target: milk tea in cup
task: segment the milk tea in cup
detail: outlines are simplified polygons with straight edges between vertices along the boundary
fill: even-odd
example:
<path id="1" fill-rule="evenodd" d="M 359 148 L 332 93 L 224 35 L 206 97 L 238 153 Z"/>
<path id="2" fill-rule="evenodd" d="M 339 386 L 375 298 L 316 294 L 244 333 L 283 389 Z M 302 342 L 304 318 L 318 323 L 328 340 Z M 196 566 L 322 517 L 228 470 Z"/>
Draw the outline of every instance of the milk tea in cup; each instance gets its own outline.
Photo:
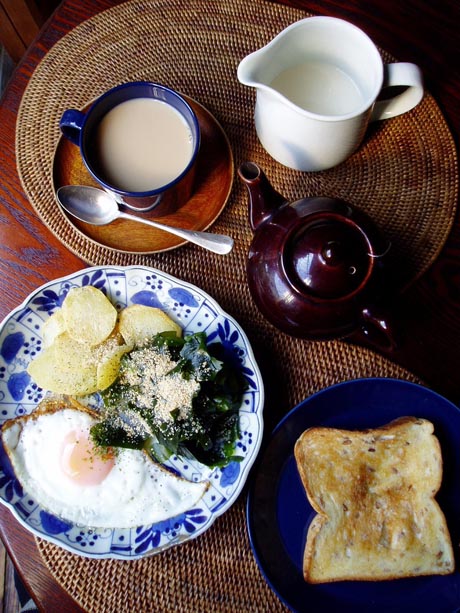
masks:
<path id="1" fill-rule="evenodd" d="M 170 213 L 188 200 L 192 192 L 196 161 L 200 144 L 200 130 L 198 120 L 193 110 L 186 100 L 176 92 L 159 84 L 143 82 L 135 82 L 121 85 L 111 90 L 99 98 L 86 113 L 71 109 L 64 112 L 60 124 L 63 135 L 79 146 L 83 160 L 92 177 L 121 204 L 137 212 L 148 212 L 152 215 Z"/>
<path id="2" fill-rule="evenodd" d="M 135 192 L 142 192 L 154 190 L 170 183 L 185 170 L 193 155 L 193 137 L 189 126 L 181 114 L 173 107 L 160 100 L 143 97 L 125 101 L 111 109 L 102 119 L 97 129 L 97 157 L 101 175 L 108 183 L 126 191 Z"/>

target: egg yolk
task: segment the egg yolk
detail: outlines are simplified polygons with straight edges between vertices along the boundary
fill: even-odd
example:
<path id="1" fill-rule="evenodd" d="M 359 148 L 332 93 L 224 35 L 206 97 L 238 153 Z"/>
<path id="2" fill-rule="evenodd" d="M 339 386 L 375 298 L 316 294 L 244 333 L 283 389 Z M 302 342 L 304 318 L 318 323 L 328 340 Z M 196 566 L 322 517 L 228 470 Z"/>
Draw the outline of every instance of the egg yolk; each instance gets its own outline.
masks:
<path id="1" fill-rule="evenodd" d="M 89 436 L 89 431 L 71 431 L 66 436 L 63 442 L 61 453 L 61 467 L 65 475 L 73 481 L 82 485 L 98 485 L 105 479 L 115 464 L 114 455 L 109 451 L 103 453 L 95 447 Z"/>

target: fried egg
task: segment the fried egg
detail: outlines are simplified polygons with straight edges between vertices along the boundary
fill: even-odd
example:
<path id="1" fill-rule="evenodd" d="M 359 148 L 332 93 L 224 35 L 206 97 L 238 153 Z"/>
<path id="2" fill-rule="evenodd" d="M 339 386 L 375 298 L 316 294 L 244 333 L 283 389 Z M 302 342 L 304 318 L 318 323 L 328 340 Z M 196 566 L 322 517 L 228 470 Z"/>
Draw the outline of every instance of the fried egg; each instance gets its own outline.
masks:
<path id="1" fill-rule="evenodd" d="M 31 414 L 7 421 L 2 428 L 2 442 L 11 462 L 15 474 L 25 491 L 47 511 L 65 520 L 93 528 L 129 528 L 163 521 L 185 512 L 198 503 L 208 486 L 208 482 L 192 482 L 178 476 L 152 461 L 144 450 L 118 449 L 104 453 L 94 448 L 89 433 L 91 426 L 97 422 L 97 416 L 91 411 L 63 405 L 37 410 Z"/>

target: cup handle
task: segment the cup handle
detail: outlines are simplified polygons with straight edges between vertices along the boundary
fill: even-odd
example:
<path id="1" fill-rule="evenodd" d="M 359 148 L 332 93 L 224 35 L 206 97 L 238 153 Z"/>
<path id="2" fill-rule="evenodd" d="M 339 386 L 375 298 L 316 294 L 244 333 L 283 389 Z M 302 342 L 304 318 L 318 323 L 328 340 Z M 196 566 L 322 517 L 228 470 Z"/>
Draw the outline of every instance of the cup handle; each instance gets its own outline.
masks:
<path id="1" fill-rule="evenodd" d="M 406 88 L 401 93 L 382 99 L 376 101 L 371 116 L 370 121 L 387 119 L 404 113 L 412 109 L 422 100 L 424 94 L 423 77 L 420 69 L 416 64 L 400 62 L 385 65 L 384 70 L 384 81 L 381 94 L 386 88 L 397 87 L 401 87 Z"/>
<path id="2" fill-rule="evenodd" d="M 75 109 L 67 109 L 62 115 L 59 126 L 63 135 L 75 145 L 79 146 L 81 129 L 85 118 L 85 114 Z"/>

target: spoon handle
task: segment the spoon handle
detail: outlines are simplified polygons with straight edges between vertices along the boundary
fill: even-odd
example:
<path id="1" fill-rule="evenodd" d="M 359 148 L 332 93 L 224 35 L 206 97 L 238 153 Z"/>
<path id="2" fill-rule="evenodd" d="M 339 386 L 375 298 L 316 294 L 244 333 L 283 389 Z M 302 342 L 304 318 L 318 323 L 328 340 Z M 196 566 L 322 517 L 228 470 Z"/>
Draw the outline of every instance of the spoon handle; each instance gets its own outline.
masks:
<path id="1" fill-rule="evenodd" d="M 120 211 L 119 217 L 142 223 L 170 233 L 218 254 L 227 254 L 232 250 L 234 242 L 230 236 L 199 231 L 182 229 L 171 226 L 167 226 L 157 222 L 139 217 Z"/>

